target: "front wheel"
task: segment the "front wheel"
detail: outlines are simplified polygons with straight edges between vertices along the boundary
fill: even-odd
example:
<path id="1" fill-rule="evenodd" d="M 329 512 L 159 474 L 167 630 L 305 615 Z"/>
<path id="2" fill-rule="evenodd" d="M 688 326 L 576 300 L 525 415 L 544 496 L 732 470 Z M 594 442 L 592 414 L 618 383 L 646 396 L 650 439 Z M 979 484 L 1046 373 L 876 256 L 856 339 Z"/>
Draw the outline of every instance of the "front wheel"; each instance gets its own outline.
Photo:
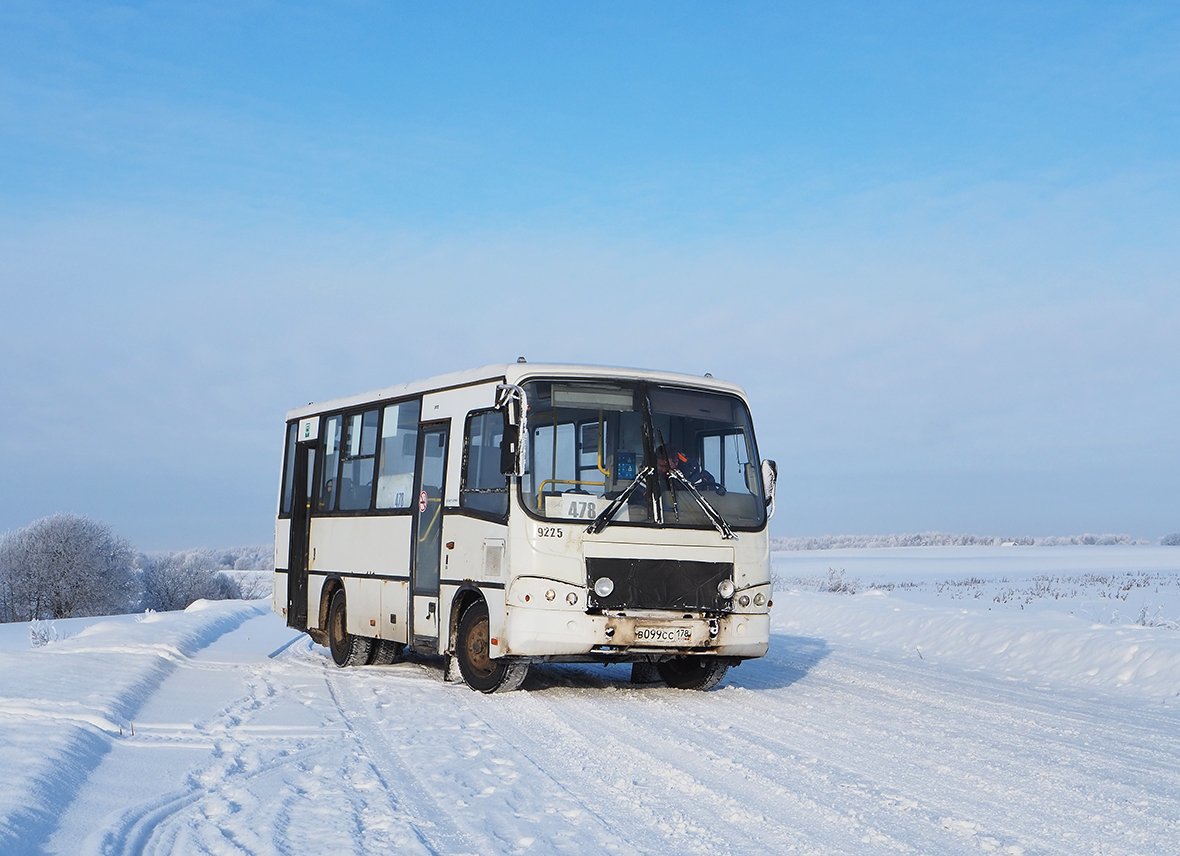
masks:
<path id="1" fill-rule="evenodd" d="M 459 623 L 456 655 L 461 675 L 466 683 L 473 689 L 486 693 L 512 691 L 520 686 L 528 672 L 528 662 L 514 662 L 490 658 L 490 622 L 486 602 L 480 601 L 467 608 Z"/>
<path id="2" fill-rule="evenodd" d="M 366 665 L 372 653 L 373 640 L 367 637 L 353 635 L 346 631 L 346 597 L 344 589 L 338 589 L 331 599 L 328 616 L 328 645 L 334 661 L 339 667 Z"/>
<path id="3" fill-rule="evenodd" d="M 676 688 L 705 691 L 712 689 L 719 685 L 728 671 L 729 663 L 715 656 L 706 655 L 677 657 L 657 664 L 660 676 L 668 686 Z"/>

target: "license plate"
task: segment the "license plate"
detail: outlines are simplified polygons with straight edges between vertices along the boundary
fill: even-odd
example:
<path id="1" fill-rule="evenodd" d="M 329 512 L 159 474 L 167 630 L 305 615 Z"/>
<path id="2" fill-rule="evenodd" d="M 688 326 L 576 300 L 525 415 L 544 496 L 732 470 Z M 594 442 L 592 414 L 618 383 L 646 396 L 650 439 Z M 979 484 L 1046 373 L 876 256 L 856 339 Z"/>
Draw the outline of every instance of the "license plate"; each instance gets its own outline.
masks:
<path id="1" fill-rule="evenodd" d="M 635 629 L 634 642 L 650 642 L 666 644 L 682 644 L 691 642 L 692 634 L 691 628 L 679 626 L 640 626 Z"/>

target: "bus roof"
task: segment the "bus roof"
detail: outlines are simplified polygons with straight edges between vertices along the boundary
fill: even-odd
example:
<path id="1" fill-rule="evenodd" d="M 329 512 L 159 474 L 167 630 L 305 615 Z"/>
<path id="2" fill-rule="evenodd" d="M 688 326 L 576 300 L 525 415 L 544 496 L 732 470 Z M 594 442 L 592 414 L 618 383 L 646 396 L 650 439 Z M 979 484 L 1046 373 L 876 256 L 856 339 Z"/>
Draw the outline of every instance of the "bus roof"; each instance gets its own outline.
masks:
<path id="1" fill-rule="evenodd" d="M 648 380 L 733 394 L 745 399 L 745 391 L 736 384 L 714 378 L 662 371 L 632 368 L 567 364 L 524 363 L 517 362 L 491 365 L 441 375 L 418 381 L 394 385 L 375 390 L 321 402 L 315 402 L 290 410 L 287 414 L 288 421 L 324 412 L 347 409 L 368 403 L 401 398 L 425 393 L 495 381 L 517 384 L 533 378 L 567 377 L 571 378 L 635 380 Z"/>

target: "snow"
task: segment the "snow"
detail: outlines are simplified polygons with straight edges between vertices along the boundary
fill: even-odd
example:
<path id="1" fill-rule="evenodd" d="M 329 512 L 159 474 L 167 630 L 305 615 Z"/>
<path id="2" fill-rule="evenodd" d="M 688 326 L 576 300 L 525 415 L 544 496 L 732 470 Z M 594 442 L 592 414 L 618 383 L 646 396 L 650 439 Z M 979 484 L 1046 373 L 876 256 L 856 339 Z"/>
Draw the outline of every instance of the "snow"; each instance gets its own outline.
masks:
<path id="1" fill-rule="evenodd" d="M 27 624 L 0 628 L 0 854 L 575 853 L 683 853 L 1180 854 L 1180 632 L 1166 622 L 1180 618 L 1180 549 L 1123 545 L 1117 547 L 931 548 L 778 553 L 771 654 L 733 670 L 721 689 L 704 694 L 630 684 L 626 667 L 535 667 L 523 691 L 489 697 L 442 681 L 441 660 L 415 657 L 384 667 L 338 670 L 322 649 L 287 629 L 263 602 L 199 602 L 183 612 L 55 622 L 59 640 L 34 649 Z M 822 591 L 836 577 L 856 594 Z M 1165 621 L 1136 623 L 1143 606 Z"/>

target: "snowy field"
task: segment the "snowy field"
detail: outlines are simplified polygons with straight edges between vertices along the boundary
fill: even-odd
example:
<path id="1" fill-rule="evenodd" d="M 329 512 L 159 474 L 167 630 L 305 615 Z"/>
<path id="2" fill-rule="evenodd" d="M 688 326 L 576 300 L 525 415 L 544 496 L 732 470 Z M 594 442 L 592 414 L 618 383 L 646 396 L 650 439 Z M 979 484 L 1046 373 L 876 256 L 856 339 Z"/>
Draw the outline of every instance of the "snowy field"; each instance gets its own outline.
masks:
<path id="1" fill-rule="evenodd" d="M 440 661 L 413 659 L 385 667 L 337 670 L 323 650 L 287 630 L 264 602 L 199 602 L 185 612 L 57 622 L 58 641 L 33 649 L 27 624 L 0 628 L 0 854 L 358 854 L 637 853 L 660 854 L 1178 854 L 1180 838 L 1180 548 L 1140 547 L 928 548 L 777 553 L 774 632 L 769 656 L 734 669 L 722 688 L 706 694 L 630 685 L 625 667 L 536 667 L 522 692 L 488 697 L 442 681 Z"/>

